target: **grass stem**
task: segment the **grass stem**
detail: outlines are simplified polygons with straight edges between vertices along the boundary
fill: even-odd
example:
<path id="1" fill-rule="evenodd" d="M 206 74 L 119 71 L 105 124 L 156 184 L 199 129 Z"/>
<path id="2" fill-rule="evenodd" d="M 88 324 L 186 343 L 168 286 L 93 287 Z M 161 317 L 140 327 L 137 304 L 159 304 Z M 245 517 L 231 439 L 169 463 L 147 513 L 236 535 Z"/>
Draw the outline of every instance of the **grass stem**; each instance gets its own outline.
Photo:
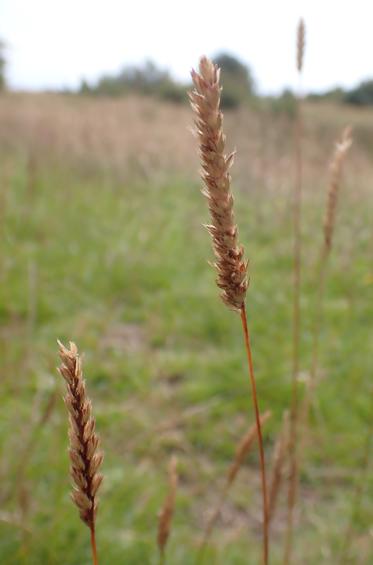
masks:
<path id="1" fill-rule="evenodd" d="M 266 477 L 265 460 L 259 408 L 257 394 L 251 347 L 249 330 L 248 328 L 246 308 L 244 303 L 240 310 L 245 346 L 247 355 L 249 374 L 252 392 L 254 410 L 257 429 L 258 440 L 260 460 L 261 476 L 262 489 L 263 511 L 263 561 L 264 565 L 267 565 L 269 561 L 269 539 L 268 516 L 268 499 Z"/>
<path id="2" fill-rule="evenodd" d="M 98 565 L 98 560 L 96 543 L 95 528 L 93 524 L 90 529 L 91 537 L 92 558 L 93 565 Z"/>
<path id="3" fill-rule="evenodd" d="M 302 190 L 302 147 L 301 138 L 302 134 L 301 103 L 299 96 L 297 102 L 297 111 L 295 125 L 296 173 L 293 208 L 293 228 L 294 238 L 293 261 L 293 310 L 292 385 L 291 398 L 290 421 L 289 453 L 290 459 L 290 471 L 288 491 L 286 540 L 285 544 L 284 565 L 288 565 L 291 560 L 294 514 L 297 496 L 298 478 L 297 444 L 298 428 L 299 396 L 299 385 L 298 381 L 300 349 L 300 326 L 301 322 L 300 299 L 301 275 L 301 257 L 302 253 L 301 234 Z"/>

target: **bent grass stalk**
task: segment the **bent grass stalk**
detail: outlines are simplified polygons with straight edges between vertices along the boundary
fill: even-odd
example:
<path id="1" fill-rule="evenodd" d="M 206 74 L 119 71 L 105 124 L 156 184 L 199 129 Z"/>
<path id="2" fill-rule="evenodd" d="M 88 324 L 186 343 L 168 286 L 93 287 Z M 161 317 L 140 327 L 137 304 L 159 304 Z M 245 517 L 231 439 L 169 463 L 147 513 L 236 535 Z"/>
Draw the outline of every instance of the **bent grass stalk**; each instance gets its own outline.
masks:
<path id="1" fill-rule="evenodd" d="M 300 299 L 301 275 L 302 246 L 301 235 L 303 167 L 302 142 L 302 106 L 300 85 L 304 59 L 305 37 L 305 25 L 302 19 L 298 23 L 297 36 L 297 48 L 296 63 L 299 79 L 299 86 L 296 104 L 295 133 L 295 178 L 293 208 L 293 236 L 294 240 L 293 261 L 293 325 L 292 368 L 292 384 L 290 418 L 290 432 L 289 447 L 290 469 L 287 505 L 287 522 L 284 559 L 284 564 L 289 565 L 291 561 L 292 546 L 293 542 L 294 513 L 296 504 L 298 481 L 297 445 L 299 401 L 299 387 L 298 380 L 300 357 L 300 340 L 301 322 Z"/>
<path id="2" fill-rule="evenodd" d="M 198 562 L 201 563 L 203 559 L 204 553 L 208 542 L 211 537 L 212 533 L 222 509 L 224 503 L 227 497 L 228 493 L 234 482 L 242 465 L 254 442 L 257 437 L 257 426 L 256 421 L 248 430 L 242 438 L 237 446 L 234 459 L 228 471 L 223 489 L 221 492 L 218 502 L 206 526 L 199 553 L 199 558 Z M 266 411 L 260 418 L 261 427 L 265 424 L 271 415 L 270 411 Z"/>
<path id="3" fill-rule="evenodd" d="M 205 57 L 200 59 L 199 72 L 192 70 L 193 91 L 189 93 L 192 108 L 195 113 L 196 133 L 199 141 L 202 170 L 201 176 L 204 183 L 203 193 L 207 200 L 211 217 L 211 224 L 206 226 L 211 236 L 216 261 L 215 266 L 217 273 L 217 285 L 221 290 L 221 299 L 231 309 L 240 313 L 247 357 L 252 396 L 258 435 L 263 503 L 263 562 L 267 565 L 269 552 L 268 523 L 268 506 L 264 451 L 255 378 L 245 304 L 246 291 L 248 287 L 247 274 L 247 263 L 244 259 L 244 249 L 238 242 L 238 229 L 234 219 L 233 206 L 233 196 L 231 191 L 229 170 L 233 162 L 234 154 L 225 155 L 225 137 L 222 127 L 223 117 L 220 107 L 221 88 L 220 83 L 220 69 Z"/>
<path id="4" fill-rule="evenodd" d="M 327 198 L 327 203 L 324 221 L 324 234 L 323 243 L 320 254 L 319 269 L 317 280 L 317 290 L 314 325 L 312 335 L 312 359 L 309 384 L 305 398 L 302 412 L 305 424 L 307 424 L 309 410 L 311 405 L 317 378 L 319 358 L 319 345 L 323 314 L 323 308 L 325 289 L 325 283 L 328 261 L 332 248 L 338 199 L 343 165 L 350 147 L 352 143 L 350 127 L 346 127 L 336 145 L 330 167 L 330 180 Z"/>
<path id="5" fill-rule="evenodd" d="M 320 252 L 320 258 L 318 268 L 315 313 L 314 322 L 312 332 L 312 357 L 309 381 L 303 401 L 301 413 L 302 413 L 301 429 L 302 433 L 302 447 L 301 452 L 304 453 L 306 440 L 306 433 L 308 425 L 309 413 L 313 401 L 315 388 L 317 382 L 319 362 L 319 346 L 323 317 L 325 286 L 328 262 L 332 247 L 338 199 L 341 181 L 342 171 L 343 165 L 352 142 L 350 127 L 346 127 L 343 131 L 341 137 L 337 142 L 330 166 L 330 179 L 327 197 L 327 202 L 323 227 L 323 243 Z"/>
<path id="6" fill-rule="evenodd" d="M 160 565 L 164 565 L 165 561 L 165 553 L 167 542 L 169 538 L 174 511 L 178 481 L 177 466 L 177 461 L 176 457 L 172 457 L 169 464 L 168 473 L 169 491 L 159 514 L 158 521 L 158 531 L 157 540 L 160 556 Z"/>
<path id="7" fill-rule="evenodd" d="M 98 560 L 96 543 L 95 526 L 98 502 L 97 501 L 97 492 L 104 478 L 98 471 L 103 459 L 103 454 L 98 451 L 99 445 L 99 439 L 95 432 L 95 421 L 92 415 L 92 405 L 87 396 L 83 376 L 81 359 L 75 344 L 71 342 L 68 350 L 62 343 L 58 342 L 61 361 L 59 372 L 66 382 L 66 394 L 64 398 L 69 414 L 69 434 L 70 446 L 69 453 L 71 464 L 70 471 L 74 484 L 71 497 L 79 512 L 81 520 L 89 527 L 92 553 L 93 565 L 98 565 Z"/>

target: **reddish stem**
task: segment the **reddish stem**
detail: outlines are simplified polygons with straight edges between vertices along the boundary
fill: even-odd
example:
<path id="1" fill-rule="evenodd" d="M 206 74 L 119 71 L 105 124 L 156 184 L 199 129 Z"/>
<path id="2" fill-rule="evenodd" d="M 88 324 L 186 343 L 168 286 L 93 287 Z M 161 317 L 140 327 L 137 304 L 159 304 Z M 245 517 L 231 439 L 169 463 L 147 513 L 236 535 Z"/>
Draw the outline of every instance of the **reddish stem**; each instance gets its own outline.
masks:
<path id="1" fill-rule="evenodd" d="M 244 336 L 245 345 L 247 356 L 250 381 L 251 385 L 257 430 L 260 459 L 263 506 L 263 561 L 264 565 L 268 565 L 269 555 L 269 544 L 268 521 L 268 500 L 266 479 L 265 462 L 263 442 L 257 394 L 255 377 L 253 363 L 249 332 L 248 328 L 245 304 L 241 308 L 240 312 Z"/>
<path id="2" fill-rule="evenodd" d="M 98 565 L 97 549 L 96 545 L 95 528 L 93 524 L 90 528 L 91 536 L 91 541 L 92 555 L 93 565 Z"/>

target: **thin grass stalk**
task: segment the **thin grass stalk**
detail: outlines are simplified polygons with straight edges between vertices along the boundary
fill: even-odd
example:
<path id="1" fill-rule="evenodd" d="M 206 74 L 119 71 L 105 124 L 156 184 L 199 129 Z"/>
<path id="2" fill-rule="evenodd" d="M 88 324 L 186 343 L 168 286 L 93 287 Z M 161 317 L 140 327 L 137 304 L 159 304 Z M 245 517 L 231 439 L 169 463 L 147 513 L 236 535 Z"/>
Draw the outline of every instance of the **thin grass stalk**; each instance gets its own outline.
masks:
<path id="1" fill-rule="evenodd" d="M 287 457 L 289 446 L 288 448 L 289 438 L 289 415 L 287 411 L 284 412 L 282 428 L 278 439 L 274 447 L 272 470 L 269 489 L 269 524 L 273 520 L 277 506 L 278 497 L 283 482 L 284 474 L 284 469 Z"/>
<path id="2" fill-rule="evenodd" d="M 257 429 L 259 450 L 261 474 L 262 493 L 263 501 L 263 559 L 265 564 L 267 564 L 269 560 L 269 528 L 268 505 L 268 498 L 265 461 L 264 448 L 260 419 L 260 415 L 253 362 L 250 336 L 248 327 L 246 309 L 244 304 L 241 309 L 241 318 L 248 363 L 249 377 L 252 391 L 252 395 Z"/>
<path id="3" fill-rule="evenodd" d="M 204 532 L 200 549 L 198 562 L 202 563 L 206 547 L 216 525 L 219 516 L 228 494 L 237 476 L 242 465 L 254 442 L 257 437 L 257 425 L 256 421 L 249 429 L 242 438 L 239 443 L 236 450 L 234 459 L 229 468 L 224 485 L 215 508 L 208 522 Z M 271 415 L 270 411 L 267 411 L 261 415 L 260 419 L 261 427 L 265 424 Z"/>
<path id="4" fill-rule="evenodd" d="M 160 560 L 160 565 L 164 565 L 166 558 L 166 547 L 170 535 L 172 522 L 175 506 L 176 497 L 178 482 L 177 465 L 177 461 L 176 457 L 172 457 L 169 464 L 168 471 L 168 481 L 169 485 L 168 489 L 168 493 L 161 510 L 159 514 L 158 523 L 158 529 L 157 542 L 159 550 Z"/>
<path id="5" fill-rule="evenodd" d="M 93 565 L 98 565 L 98 558 L 96 540 L 95 525 L 93 524 L 90 528 L 90 539 L 91 543 L 92 555 Z"/>
<path id="6" fill-rule="evenodd" d="M 293 541 L 294 514 L 297 496 L 298 474 L 297 447 L 299 400 L 299 385 L 298 380 L 300 361 L 301 311 L 300 307 L 302 246 L 301 231 L 302 207 L 303 161 L 302 132 L 303 128 L 301 87 L 301 80 L 304 58 L 305 36 L 305 25 L 302 18 L 298 24 L 297 35 L 297 56 L 296 63 L 299 80 L 298 94 L 296 98 L 295 135 L 295 177 L 293 207 L 293 317 L 292 325 L 293 329 L 292 344 L 292 383 L 290 417 L 290 429 L 289 448 L 290 468 L 287 503 L 287 521 L 284 560 L 284 565 L 290 565 Z"/>
<path id="7" fill-rule="evenodd" d="M 301 442 L 300 450 L 304 457 L 304 452 L 306 445 L 306 439 L 310 408 L 313 402 L 314 395 L 317 379 L 319 359 L 319 353 L 320 337 L 323 320 L 323 308 L 329 251 L 323 246 L 320 255 L 317 278 L 317 283 L 315 307 L 315 314 L 312 332 L 312 342 L 311 365 L 310 373 L 302 403 L 301 418 L 300 428 L 301 428 Z"/>
<path id="8" fill-rule="evenodd" d="M 61 361 L 59 372 L 66 382 L 66 394 L 64 399 L 69 415 L 69 434 L 70 446 L 69 453 L 71 465 L 70 472 L 74 485 L 71 496 L 72 500 L 79 510 L 80 518 L 89 527 L 93 565 L 98 565 L 98 561 L 96 541 L 96 519 L 98 503 L 97 498 L 97 493 L 103 479 L 102 473 L 97 472 L 103 460 L 103 455 L 99 450 L 99 439 L 95 431 L 95 421 L 92 415 L 92 405 L 86 393 L 85 382 L 83 378 L 82 363 L 76 345 L 71 342 L 69 348 L 58 342 Z"/>
<path id="9" fill-rule="evenodd" d="M 351 129 L 346 127 L 336 145 L 330 168 L 330 180 L 329 184 L 323 230 L 323 242 L 320 252 L 320 256 L 317 279 L 317 285 L 315 311 L 315 316 L 312 333 L 312 358 L 309 382 L 304 399 L 302 409 L 302 422 L 303 440 L 304 442 L 305 430 L 308 422 L 309 412 L 313 400 L 315 387 L 317 382 L 319 362 L 319 348 L 321 331 L 323 319 L 325 284 L 330 253 L 331 253 L 335 226 L 338 198 L 340 189 L 342 170 L 345 159 L 352 143 L 351 134 Z"/>
<path id="10" fill-rule="evenodd" d="M 373 442 L 373 388 L 371 394 L 372 401 L 371 404 L 370 425 L 367 427 L 367 431 L 360 468 L 359 476 L 355 483 L 351 512 L 349 521 L 346 528 L 340 553 L 339 560 L 340 565 L 343 565 L 349 562 L 349 555 L 351 546 L 353 541 L 354 531 L 354 525 L 359 516 L 364 494 L 364 490 L 367 484 L 369 473 Z"/>
<path id="11" fill-rule="evenodd" d="M 337 142 L 330 168 L 330 180 L 328 190 L 327 203 L 323 227 L 323 239 L 318 266 L 315 312 L 314 322 L 312 332 L 312 356 L 310 374 L 302 403 L 300 420 L 299 425 L 300 431 L 298 440 L 299 446 L 299 454 L 297 458 L 297 473 L 299 477 L 300 470 L 304 463 L 306 449 L 309 413 L 313 402 L 318 375 L 319 359 L 319 350 L 321 331 L 323 323 L 323 319 L 325 288 L 328 264 L 332 246 L 338 197 L 341 182 L 342 168 L 349 149 L 352 143 L 351 134 L 351 129 L 348 127 L 343 130 L 340 140 Z"/>
<path id="12" fill-rule="evenodd" d="M 207 228 L 211 236 L 216 260 L 215 265 L 217 273 L 217 285 L 221 290 L 221 299 L 231 309 L 240 313 L 246 351 L 258 437 L 263 505 L 263 563 L 267 565 L 269 552 L 268 521 L 268 506 L 264 452 L 259 410 L 245 304 L 246 291 L 248 286 L 247 275 L 247 263 L 244 259 L 244 249 L 238 242 L 238 229 L 234 219 L 232 194 L 229 170 L 233 162 L 234 154 L 225 155 L 225 137 L 222 127 L 223 117 L 220 107 L 221 88 L 220 83 L 220 69 L 204 56 L 200 59 L 199 72 L 191 71 L 194 88 L 190 95 L 191 104 L 195 114 L 196 133 L 199 141 L 202 170 L 201 174 L 204 184 L 203 193 L 207 199 L 211 217 L 211 224 Z"/>
<path id="13" fill-rule="evenodd" d="M 296 480 L 297 485 L 301 465 L 304 464 L 306 437 L 310 408 L 313 402 L 315 388 L 318 374 L 320 337 L 323 320 L 325 286 L 329 256 L 331 252 L 333 239 L 338 198 L 340 187 L 343 164 L 352 143 L 351 134 L 351 129 L 348 127 L 343 130 L 340 140 L 337 142 L 330 168 L 330 179 L 327 198 L 327 203 L 323 227 L 323 240 L 318 267 L 317 284 L 315 310 L 315 315 L 312 333 L 312 357 L 309 381 L 305 393 L 302 404 L 300 423 L 299 454 L 297 457 L 296 479 L 293 474 L 290 480 Z"/>

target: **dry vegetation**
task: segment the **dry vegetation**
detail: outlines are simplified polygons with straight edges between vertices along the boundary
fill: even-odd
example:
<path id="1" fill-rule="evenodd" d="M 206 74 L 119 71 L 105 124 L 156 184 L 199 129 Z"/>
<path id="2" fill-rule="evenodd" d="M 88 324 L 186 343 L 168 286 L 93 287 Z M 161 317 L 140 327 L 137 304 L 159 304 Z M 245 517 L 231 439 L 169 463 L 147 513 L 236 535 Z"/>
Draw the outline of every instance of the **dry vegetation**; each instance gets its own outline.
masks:
<path id="1" fill-rule="evenodd" d="M 75 344 L 71 342 L 68 350 L 63 344 L 59 343 L 59 354 L 61 359 L 60 374 L 65 379 L 67 392 L 64 398 L 69 415 L 69 438 L 70 442 L 69 453 L 71 464 L 70 472 L 74 485 L 71 497 L 79 511 L 80 517 L 90 530 L 94 565 L 98 564 L 95 536 L 95 528 L 98 505 L 97 494 L 104 476 L 98 472 L 103 460 L 103 454 L 98 451 L 99 439 L 95 431 L 95 421 L 92 415 L 92 405 L 86 394 L 85 381 L 83 377 L 82 362 Z"/>
<path id="2" fill-rule="evenodd" d="M 2 95 L 0 109 L 0 141 L 3 153 L 18 151 L 22 157 L 28 156 L 33 161 L 78 168 L 83 173 L 100 172 L 127 180 L 136 177 L 155 180 L 173 174 L 195 180 L 195 172 L 198 168 L 198 157 L 190 134 L 191 124 L 190 110 L 186 107 L 163 104 L 147 99 L 126 98 L 122 99 L 100 99 L 37 94 Z M 293 168 L 293 124 L 288 117 L 264 106 L 230 113 L 225 116 L 225 126 L 230 150 L 239 147 L 232 176 L 239 187 L 257 191 L 289 191 Z M 307 186 L 317 191 L 324 190 L 322 182 L 327 177 L 327 163 L 337 135 L 347 123 L 359 134 L 356 138 L 357 149 L 349 171 L 360 191 L 366 189 L 370 166 L 370 129 L 373 125 L 373 117 L 369 109 L 352 110 L 348 107 L 339 108 L 328 104 L 308 104 L 304 105 L 306 135 L 304 141 L 304 175 Z"/>
<path id="3" fill-rule="evenodd" d="M 193 563 L 200 550 L 201 532 L 209 532 L 204 554 L 205 563 L 259 563 L 261 529 L 259 459 L 255 449 L 247 450 L 233 481 L 225 478 L 237 444 L 250 424 L 249 389 L 244 386 L 242 338 L 229 313 L 217 302 L 212 271 L 206 261 L 207 241 L 200 224 L 206 221 L 197 183 L 198 158 L 190 128 L 192 120 L 190 109 L 139 99 L 114 100 L 21 94 L 0 97 L 0 232 L 0 303 L 3 415 L 0 431 L 1 452 L 10 454 L 0 462 L 0 553 L 7 564 L 81 564 L 90 561 L 86 540 L 68 499 L 65 413 L 61 401 L 62 388 L 55 376 L 55 337 L 73 338 L 85 352 L 89 388 L 105 450 L 103 499 L 98 521 L 99 563 L 156 563 L 157 514 L 166 490 L 165 464 L 173 452 L 178 454 L 179 487 L 175 506 L 176 464 L 171 463 L 169 493 L 160 516 L 158 546 L 173 565 Z M 347 122 L 353 127 L 354 141 L 341 185 L 324 298 L 323 322 L 309 429 L 303 443 L 304 456 L 295 518 L 294 564 L 370 563 L 372 559 L 372 485 L 367 443 L 372 413 L 371 360 L 373 214 L 373 113 L 326 105 L 304 103 L 302 271 L 301 303 L 304 321 L 300 334 L 300 393 L 310 385 L 312 338 L 319 250 L 323 242 L 322 220 L 327 200 L 328 166 L 336 137 Z M 239 149 L 232 174 L 235 191 L 236 215 L 251 260 L 250 311 L 259 398 L 273 413 L 264 430 L 264 446 L 269 472 L 269 508 L 271 524 L 271 563 L 282 563 L 286 518 L 286 492 L 279 488 L 287 477 L 288 422 L 280 423 L 289 404 L 291 385 L 291 289 L 293 157 L 293 120 L 264 105 L 227 114 L 224 123 L 230 150 Z M 345 531 L 349 542 L 341 545 Z M 208 530 L 213 516 L 214 532 Z"/>

